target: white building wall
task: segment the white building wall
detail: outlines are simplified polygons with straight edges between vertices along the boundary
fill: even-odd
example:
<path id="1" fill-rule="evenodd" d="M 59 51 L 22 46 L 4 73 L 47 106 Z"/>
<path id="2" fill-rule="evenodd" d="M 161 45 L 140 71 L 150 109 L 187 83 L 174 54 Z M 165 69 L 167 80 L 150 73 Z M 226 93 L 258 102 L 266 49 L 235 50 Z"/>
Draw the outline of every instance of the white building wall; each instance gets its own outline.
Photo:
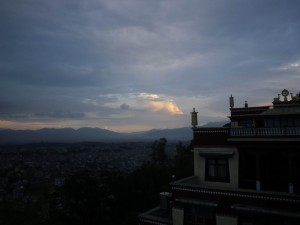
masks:
<path id="1" fill-rule="evenodd" d="M 231 147 L 216 148 L 200 147 L 196 147 L 198 148 L 194 148 L 194 175 L 197 176 L 199 184 L 201 184 L 213 187 L 219 187 L 238 188 L 238 182 L 239 173 L 238 175 L 239 162 L 239 158 L 237 148 Z M 224 182 L 220 182 L 206 181 L 205 178 L 205 162 L 206 158 L 200 155 L 201 152 L 213 152 L 217 153 L 222 152 L 234 152 L 233 157 L 228 159 L 229 166 L 229 170 L 230 182 L 228 183 Z"/>
<path id="2" fill-rule="evenodd" d="M 172 209 L 172 213 L 173 225 L 184 225 L 184 210 L 183 208 L 173 207 Z"/>

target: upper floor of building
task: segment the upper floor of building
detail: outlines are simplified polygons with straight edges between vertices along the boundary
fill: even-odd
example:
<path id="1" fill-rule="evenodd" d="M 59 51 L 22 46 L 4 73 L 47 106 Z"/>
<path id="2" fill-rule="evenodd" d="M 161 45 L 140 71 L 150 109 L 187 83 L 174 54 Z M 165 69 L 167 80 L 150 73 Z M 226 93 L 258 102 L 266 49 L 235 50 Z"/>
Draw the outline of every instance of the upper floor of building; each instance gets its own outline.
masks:
<path id="1" fill-rule="evenodd" d="M 229 100 L 230 106 L 230 123 L 221 128 L 205 128 L 197 127 L 197 112 L 193 111 L 192 113 L 192 121 L 194 137 L 194 143 L 197 145 L 209 145 L 213 144 L 222 145 L 227 145 L 235 141 L 281 141 L 296 142 L 300 141 L 300 94 L 294 95 L 285 89 L 275 98 L 274 98 L 271 106 L 259 106 L 249 107 L 246 101 L 244 107 L 236 108 L 234 106 L 234 97 L 230 96 Z"/>

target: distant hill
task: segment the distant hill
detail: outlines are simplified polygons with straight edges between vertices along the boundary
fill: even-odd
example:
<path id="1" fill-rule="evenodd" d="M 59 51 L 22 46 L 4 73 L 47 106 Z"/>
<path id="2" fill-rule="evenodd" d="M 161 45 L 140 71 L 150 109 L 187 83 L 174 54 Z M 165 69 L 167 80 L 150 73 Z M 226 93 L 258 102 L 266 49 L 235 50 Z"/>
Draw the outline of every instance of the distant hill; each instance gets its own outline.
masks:
<path id="1" fill-rule="evenodd" d="M 147 131 L 140 132 L 124 133 L 120 133 L 98 128 L 91 128 L 85 127 L 77 130 L 70 128 L 55 129 L 51 128 L 46 128 L 38 130 L 20 130 L 0 129 L 0 144 L 13 143 L 17 144 L 22 143 L 51 142 L 67 142 L 100 141 L 105 142 L 120 141 L 152 141 L 164 137 L 168 140 L 175 141 L 188 141 L 192 140 L 192 131 L 191 127 L 187 127 L 170 129 L 155 129 Z M 212 122 L 205 125 L 202 127 L 220 127 L 226 124 L 226 120 L 221 122 Z"/>
<path id="2" fill-rule="evenodd" d="M 231 122 L 229 121 L 219 121 L 217 122 L 209 122 L 206 124 L 201 127 L 222 127 L 226 124 Z"/>
<path id="3" fill-rule="evenodd" d="M 77 130 L 70 128 L 57 129 L 47 128 L 37 130 L 14 130 L 4 129 L 0 130 L 0 143 L 22 143 L 45 142 L 70 142 L 93 141 L 107 141 L 120 140 L 124 139 L 129 135 L 126 135 L 119 133 L 97 128 L 81 128 Z"/>
<path id="4" fill-rule="evenodd" d="M 154 140 L 158 139 L 162 137 L 166 138 L 168 140 L 174 140 L 187 141 L 192 140 L 192 131 L 191 127 L 182 127 L 184 128 L 165 129 L 155 129 L 143 132 L 139 132 L 131 133 L 131 135 L 138 139 L 139 139 L 150 140 L 148 139 Z"/>

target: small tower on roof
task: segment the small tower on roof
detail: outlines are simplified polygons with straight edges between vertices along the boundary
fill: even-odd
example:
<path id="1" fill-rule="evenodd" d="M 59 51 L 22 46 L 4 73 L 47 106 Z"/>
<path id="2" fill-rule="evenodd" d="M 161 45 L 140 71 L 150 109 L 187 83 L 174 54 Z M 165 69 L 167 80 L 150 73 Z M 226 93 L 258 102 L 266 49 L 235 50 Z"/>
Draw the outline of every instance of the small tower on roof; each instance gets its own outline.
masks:
<path id="1" fill-rule="evenodd" d="M 191 113 L 191 124 L 193 127 L 194 128 L 198 125 L 197 114 L 198 112 L 195 111 L 195 108 L 193 108 L 193 111 Z"/>
<path id="2" fill-rule="evenodd" d="M 230 108 L 233 108 L 234 106 L 234 98 L 231 93 L 231 96 L 229 98 L 229 102 Z"/>

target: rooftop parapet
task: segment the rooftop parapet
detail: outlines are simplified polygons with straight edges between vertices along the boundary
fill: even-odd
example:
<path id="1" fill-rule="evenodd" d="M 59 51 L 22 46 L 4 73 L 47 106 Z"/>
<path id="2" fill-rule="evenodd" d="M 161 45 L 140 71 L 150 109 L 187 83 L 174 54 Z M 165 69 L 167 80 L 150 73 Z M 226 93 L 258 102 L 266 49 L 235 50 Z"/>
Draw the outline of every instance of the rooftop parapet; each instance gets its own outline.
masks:
<path id="1" fill-rule="evenodd" d="M 222 128 L 218 127 L 219 128 L 193 128 L 194 141 L 194 145 L 213 145 L 217 146 L 228 145 L 227 139 L 229 136 L 229 128 L 227 127 Z"/>

